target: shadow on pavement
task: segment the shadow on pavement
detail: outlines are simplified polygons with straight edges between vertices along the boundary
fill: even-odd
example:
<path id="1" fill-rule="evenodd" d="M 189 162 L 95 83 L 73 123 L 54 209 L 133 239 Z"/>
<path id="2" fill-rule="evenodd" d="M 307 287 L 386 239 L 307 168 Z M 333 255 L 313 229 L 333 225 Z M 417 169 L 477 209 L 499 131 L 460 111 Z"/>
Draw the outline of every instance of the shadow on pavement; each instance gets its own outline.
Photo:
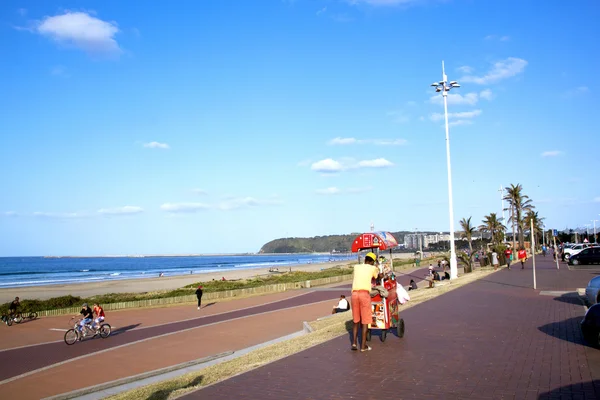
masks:
<path id="1" fill-rule="evenodd" d="M 600 380 L 592 381 L 563 386 L 547 392 L 540 393 L 537 400 L 547 400 L 562 399 L 566 398 L 571 399 L 582 399 L 588 400 L 600 398 Z"/>
<path id="2" fill-rule="evenodd" d="M 532 289 L 532 285 L 527 286 L 525 285 L 518 285 L 507 283 L 489 280 L 487 279 L 480 279 L 479 281 L 496 284 L 498 285 L 516 287 L 521 288 Z"/>
<path id="3" fill-rule="evenodd" d="M 165 400 L 175 391 L 181 389 L 185 389 L 189 388 L 194 387 L 201 384 L 204 379 L 202 375 L 195 378 L 188 384 L 182 387 L 178 386 L 166 389 L 159 390 L 149 395 L 145 400 Z"/>
<path id="4" fill-rule="evenodd" d="M 566 320 L 550 323 L 537 328 L 538 330 L 550 336 L 566 341 L 588 347 L 590 347 L 584 340 L 580 328 L 580 323 L 584 316 L 580 317 L 574 317 Z"/>
<path id="5" fill-rule="evenodd" d="M 211 303 L 206 304 L 202 307 L 203 309 L 213 305 L 217 303 L 216 302 L 213 302 Z"/>
<path id="6" fill-rule="evenodd" d="M 571 292 L 571 293 L 564 294 L 559 297 L 555 297 L 554 300 L 557 301 L 570 304 L 579 305 L 583 306 L 584 304 L 583 300 L 579 297 L 579 294 L 575 292 Z"/>
<path id="7" fill-rule="evenodd" d="M 112 330 L 111 335 L 118 335 L 124 333 L 137 327 L 141 325 L 138 323 L 139 324 L 129 325 L 124 327 L 120 327 L 116 329 Z"/>

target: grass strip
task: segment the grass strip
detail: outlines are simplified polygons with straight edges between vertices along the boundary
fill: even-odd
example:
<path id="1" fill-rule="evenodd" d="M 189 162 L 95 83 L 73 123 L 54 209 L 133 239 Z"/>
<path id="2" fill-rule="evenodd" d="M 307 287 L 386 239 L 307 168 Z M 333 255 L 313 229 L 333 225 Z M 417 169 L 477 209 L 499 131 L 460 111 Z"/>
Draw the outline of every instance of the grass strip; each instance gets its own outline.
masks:
<path id="1" fill-rule="evenodd" d="M 202 369 L 174 379 L 164 381 L 118 394 L 107 398 L 111 400 L 135 400 L 139 399 L 156 400 L 166 400 L 173 399 L 187 393 L 249 371 L 346 334 L 352 325 L 351 314 L 343 313 L 318 321 L 310 322 L 313 332 L 299 337 L 265 347 L 244 355 L 238 358 Z M 494 272 L 493 268 L 483 268 L 469 274 L 462 275 L 457 279 L 431 289 L 420 289 L 410 293 L 411 301 L 401 307 L 401 312 L 443 294 L 485 277 Z"/>

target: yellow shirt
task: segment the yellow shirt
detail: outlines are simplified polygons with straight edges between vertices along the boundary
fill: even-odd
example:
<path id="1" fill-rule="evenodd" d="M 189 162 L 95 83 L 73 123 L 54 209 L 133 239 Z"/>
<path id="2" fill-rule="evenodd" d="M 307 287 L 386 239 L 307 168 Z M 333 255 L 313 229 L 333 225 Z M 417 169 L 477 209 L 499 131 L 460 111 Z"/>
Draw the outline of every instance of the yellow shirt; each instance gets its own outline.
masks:
<path id="1" fill-rule="evenodd" d="M 379 270 L 376 266 L 368 264 L 356 264 L 354 266 L 353 281 L 352 290 L 365 290 L 370 291 L 371 287 L 371 282 L 372 278 L 378 278 Z"/>

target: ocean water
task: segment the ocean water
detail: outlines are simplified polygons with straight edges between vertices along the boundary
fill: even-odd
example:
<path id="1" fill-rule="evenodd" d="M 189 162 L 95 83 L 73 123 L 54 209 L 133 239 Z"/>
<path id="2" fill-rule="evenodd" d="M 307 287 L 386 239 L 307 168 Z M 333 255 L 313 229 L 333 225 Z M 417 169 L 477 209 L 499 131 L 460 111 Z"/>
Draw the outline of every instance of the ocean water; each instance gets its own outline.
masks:
<path id="1" fill-rule="evenodd" d="M 348 254 L 341 255 L 293 254 L 277 255 L 201 256 L 179 257 L 118 257 L 72 258 L 16 257 L 0 258 L 0 288 L 90 282 L 130 279 L 149 278 L 157 278 L 161 272 L 166 276 L 188 275 L 231 270 L 270 267 L 281 268 L 300 264 L 342 261 L 356 259 L 356 255 Z"/>

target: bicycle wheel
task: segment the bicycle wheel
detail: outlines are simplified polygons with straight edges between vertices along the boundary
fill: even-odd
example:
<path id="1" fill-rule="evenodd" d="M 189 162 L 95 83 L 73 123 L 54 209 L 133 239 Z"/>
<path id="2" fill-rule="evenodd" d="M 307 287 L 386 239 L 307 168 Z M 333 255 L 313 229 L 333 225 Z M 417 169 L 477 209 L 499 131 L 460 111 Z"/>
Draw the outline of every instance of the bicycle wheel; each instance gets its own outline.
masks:
<path id="1" fill-rule="evenodd" d="M 21 314 L 20 312 L 16 314 L 15 319 L 14 319 L 17 324 L 19 324 L 23 321 L 23 317 L 22 312 Z"/>
<path id="2" fill-rule="evenodd" d="M 36 312 L 30 312 L 28 316 L 28 318 L 32 320 L 37 319 L 38 315 L 38 313 Z"/>
<path id="3" fill-rule="evenodd" d="M 111 326 L 108 324 L 102 324 L 99 329 L 99 335 L 103 338 L 107 338 L 111 333 Z"/>
<path id="4" fill-rule="evenodd" d="M 11 317 L 6 315 L 4 315 L 2 316 L 2 320 L 7 326 L 11 326 L 13 321 Z"/>
<path id="5" fill-rule="evenodd" d="M 67 345 L 72 345 L 77 342 L 79 335 L 79 334 L 76 330 L 72 329 L 70 329 L 65 333 L 64 338 L 64 340 Z"/>

